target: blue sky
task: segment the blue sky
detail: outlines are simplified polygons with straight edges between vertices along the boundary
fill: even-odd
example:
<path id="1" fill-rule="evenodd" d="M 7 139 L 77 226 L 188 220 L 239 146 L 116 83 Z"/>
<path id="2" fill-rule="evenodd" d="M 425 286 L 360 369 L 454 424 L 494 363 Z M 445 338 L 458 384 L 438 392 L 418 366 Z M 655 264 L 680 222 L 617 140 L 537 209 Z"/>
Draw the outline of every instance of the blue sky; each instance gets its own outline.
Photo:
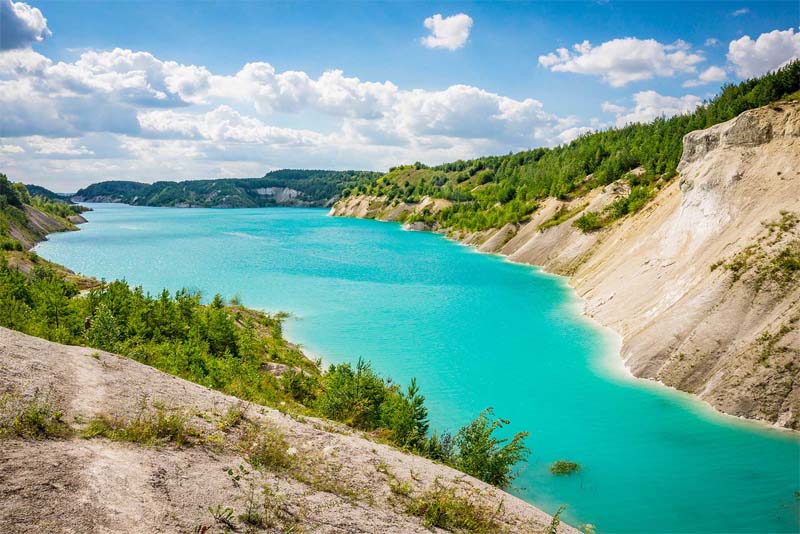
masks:
<path id="1" fill-rule="evenodd" d="M 178 179 L 260 175 L 273 168 L 294 167 L 385 169 L 394 164 L 419 160 L 431 163 L 564 142 L 584 131 L 689 111 L 727 82 L 762 73 L 800 55 L 798 2 L 443 2 L 16 2 L 1 0 L 5 37 L 0 55 L 0 169 L 13 179 L 29 181 L 67 191 L 100 179 Z"/>

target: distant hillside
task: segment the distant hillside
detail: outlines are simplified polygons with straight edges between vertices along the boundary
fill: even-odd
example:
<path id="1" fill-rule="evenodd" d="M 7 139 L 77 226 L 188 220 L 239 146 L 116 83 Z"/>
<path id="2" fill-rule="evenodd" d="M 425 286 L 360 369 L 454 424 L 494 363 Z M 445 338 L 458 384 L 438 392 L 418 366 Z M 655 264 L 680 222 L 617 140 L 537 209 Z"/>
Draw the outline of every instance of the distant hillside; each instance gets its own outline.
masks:
<path id="1" fill-rule="evenodd" d="M 37 185 L 29 184 L 24 185 L 32 197 L 40 196 L 53 201 L 62 203 L 71 204 L 72 202 L 68 196 L 66 195 L 54 192 L 46 188 Z"/>
<path id="2" fill-rule="evenodd" d="M 280 170 L 267 173 L 263 178 L 243 178 L 211 180 L 194 180 L 178 182 L 159 182 L 149 184 L 127 181 L 111 181 L 94 184 L 78 191 L 72 198 L 78 202 L 120 202 L 134 205 L 151 206 L 235 208 L 275 206 L 328 206 L 337 200 L 341 191 L 371 184 L 379 177 L 380 173 L 361 171 L 294 170 Z"/>
<path id="3" fill-rule="evenodd" d="M 32 247 L 39 241 L 44 240 L 47 233 L 78 229 L 75 225 L 85 221 L 80 214 L 86 209 L 81 207 L 51 200 L 39 194 L 33 195 L 24 184 L 10 182 L 4 174 L 0 173 L 0 251 L 23 251 Z"/>

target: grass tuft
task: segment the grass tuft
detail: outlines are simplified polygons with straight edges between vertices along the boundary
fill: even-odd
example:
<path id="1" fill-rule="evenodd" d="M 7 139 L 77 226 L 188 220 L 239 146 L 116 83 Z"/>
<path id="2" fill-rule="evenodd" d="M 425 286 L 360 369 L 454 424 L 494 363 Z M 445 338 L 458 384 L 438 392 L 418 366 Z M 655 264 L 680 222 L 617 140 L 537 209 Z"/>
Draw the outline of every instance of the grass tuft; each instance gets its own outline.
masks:
<path id="1" fill-rule="evenodd" d="M 290 468 L 294 464 L 294 459 L 284 435 L 278 428 L 268 424 L 259 425 L 252 423 L 244 428 L 239 439 L 238 448 L 250 464 L 257 469 L 282 470 Z"/>
<path id="2" fill-rule="evenodd" d="M 443 486 L 437 479 L 433 486 L 420 495 L 413 498 L 407 508 L 407 512 L 422 519 L 424 524 L 428 528 L 440 528 L 451 531 L 462 531 L 481 534 L 502 532 L 502 527 L 497 520 L 503 502 L 495 509 L 472 502 L 468 497 L 457 494 L 456 488 Z"/>
<path id="3" fill-rule="evenodd" d="M 0 439 L 16 437 L 31 439 L 62 438 L 69 437 L 72 433 L 68 424 L 62 420 L 63 413 L 55 408 L 46 396 L 41 396 L 38 391 L 31 397 L 11 393 L 0 396 Z"/>
<path id="4" fill-rule="evenodd" d="M 162 406 L 155 406 L 150 410 L 144 405 L 134 419 L 127 419 L 117 415 L 99 414 L 92 419 L 83 433 L 84 438 L 104 437 L 113 441 L 120 441 L 152 446 L 162 446 L 168 444 L 173 444 L 180 447 L 193 445 L 194 439 L 200 436 L 199 432 L 188 424 L 188 418 L 186 414 L 180 411 L 169 411 Z"/>

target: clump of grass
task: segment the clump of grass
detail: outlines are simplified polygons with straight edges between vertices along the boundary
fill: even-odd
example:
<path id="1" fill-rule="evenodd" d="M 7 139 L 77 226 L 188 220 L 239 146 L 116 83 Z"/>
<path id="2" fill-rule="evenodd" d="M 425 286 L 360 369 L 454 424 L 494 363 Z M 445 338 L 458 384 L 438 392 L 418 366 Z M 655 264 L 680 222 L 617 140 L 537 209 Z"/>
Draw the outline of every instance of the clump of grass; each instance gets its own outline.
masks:
<path id="1" fill-rule="evenodd" d="M 576 472 L 580 471 L 580 466 L 578 463 L 564 460 L 560 460 L 555 462 L 550 466 L 550 470 L 551 474 L 559 476 L 570 475 Z"/>
<path id="2" fill-rule="evenodd" d="M 30 439 L 65 438 L 71 436 L 71 430 L 68 424 L 62 420 L 63 413 L 55 408 L 46 396 L 42 396 L 38 391 L 31 397 L 11 393 L 0 396 L 0 438 L 20 437 Z"/>
<path id="3" fill-rule="evenodd" d="M 220 504 L 215 507 L 209 507 L 209 512 L 212 516 L 215 522 L 222 525 L 226 528 L 235 531 L 237 528 L 233 519 L 234 511 L 231 507 L 224 507 Z M 197 529 L 204 532 L 208 530 L 208 527 L 202 526 Z"/>
<path id="4" fill-rule="evenodd" d="M 367 493 L 351 484 L 348 478 L 342 475 L 343 464 L 328 464 L 324 463 L 319 459 L 307 459 L 298 470 L 292 474 L 293 478 L 313 488 L 318 491 L 332 494 L 349 500 L 356 501 L 369 496 Z"/>
<path id="5" fill-rule="evenodd" d="M 396 476 L 389 468 L 385 461 L 382 460 L 376 464 L 376 471 L 387 476 L 389 488 L 393 494 L 405 497 L 410 496 L 413 490 L 413 487 L 411 483 L 407 481 L 402 481 L 396 477 Z M 413 470 L 412 472 L 412 478 L 413 476 Z"/>
<path id="6" fill-rule="evenodd" d="M 101 436 L 114 441 L 128 442 L 151 446 L 162 446 L 168 444 L 173 444 L 180 447 L 193 445 L 193 438 L 199 437 L 200 433 L 189 425 L 187 415 L 180 411 L 168 411 L 162 406 L 154 406 L 153 410 L 143 407 L 134 419 L 127 419 L 118 415 L 101 414 L 94 417 L 89 423 L 83 434 L 86 439 Z"/>
<path id="7" fill-rule="evenodd" d="M 253 467 L 257 469 L 265 469 L 276 470 L 287 469 L 293 465 L 295 451 L 288 444 L 282 432 L 270 424 L 253 424 L 247 426 L 243 431 L 239 439 L 238 448 Z"/>
<path id="8" fill-rule="evenodd" d="M 406 481 L 400 481 L 397 477 L 393 475 L 389 475 L 388 483 L 391 491 L 394 494 L 406 497 L 410 496 L 413 490 L 413 487 L 410 482 Z"/>
<path id="9" fill-rule="evenodd" d="M 468 497 L 457 494 L 456 489 L 452 487 L 446 487 L 437 480 L 433 486 L 418 496 L 412 499 L 407 508 L 407 512 L 422 519 L 424 524 L 428 528 L 440 528 L 451 531 L 463 531 L 473 533 L 493 533 L 500 532 L 502 528 L 497 519 L 501 509 L 502 501 L 495 510 L 471 501 Z"/>
<path id="10" fill-rule="evenodd" d="M 227 431 L 235 427 L 245 419 L 246 407 L 243 402 L 238 402 L 230 406 L 217 423 L 217 427 L 222 431 Z"/>

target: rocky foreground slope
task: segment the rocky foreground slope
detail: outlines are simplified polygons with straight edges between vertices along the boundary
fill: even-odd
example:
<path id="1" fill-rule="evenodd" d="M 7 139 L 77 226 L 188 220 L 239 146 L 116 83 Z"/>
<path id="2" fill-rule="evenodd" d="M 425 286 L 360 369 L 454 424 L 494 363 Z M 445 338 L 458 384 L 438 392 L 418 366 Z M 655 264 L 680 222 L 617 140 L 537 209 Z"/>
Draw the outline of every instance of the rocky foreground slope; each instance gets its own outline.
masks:
<path id="1" fill-rule="evenodd" d="M 800 155 L 800 102 L 784 102 L 745 112 L 730 121 L 685 136 L 679 177 L 660 190 L 655 199 L 639 212 L 598 231 L 584 234 L 572 224 L 583 213 L 600 211 L 628 191 L 622 182 L 593 190 L 585 196 L 565 202 L 552 198 L 543 201 L 528 223 L 477 233 L 451 232 L 449 236 L 488 252 L 504 254 L 514 261 L 541 266 L 549 271 L 568 276 L 577 293 L 585 299 L 585 312 L 622 335 L 622 359 L 636 377 L 650 378 L 695 394 L 723 412 L 766 421 L 788 428 L 800 429 Z M 445 209 L 449 201 L 427 198 L 418 204 L 390 203 L 384 198 L 363 196 L 346 197 L 332 208 L 332 215 L 397 220 L 409 213 Z M 542 226 L 560 212 L 571 216 L 559 224 Z"/>
<path id="2" fill-rule="evenodd" d="M 92 349 L 61 345 L 0 327 L 0 532 L 261 532 L 402 533 L 442 531 L 428 525 L 431 519 L 430 502 L 445 502 L 465 520 L 473 532 L 549 532 L 551 517 L 516 498 L 453 469 L 369 440 L 342 425 L 288 414 L 237 400 L 122 357 Z M 126 427 L 125 440 L 115 441 L 99 436 L 113 434 Z M 19 438 L 26 430 L 39 436 L 37 440 Z M 557 532 L 576 532 L 562 523 Z"/>

